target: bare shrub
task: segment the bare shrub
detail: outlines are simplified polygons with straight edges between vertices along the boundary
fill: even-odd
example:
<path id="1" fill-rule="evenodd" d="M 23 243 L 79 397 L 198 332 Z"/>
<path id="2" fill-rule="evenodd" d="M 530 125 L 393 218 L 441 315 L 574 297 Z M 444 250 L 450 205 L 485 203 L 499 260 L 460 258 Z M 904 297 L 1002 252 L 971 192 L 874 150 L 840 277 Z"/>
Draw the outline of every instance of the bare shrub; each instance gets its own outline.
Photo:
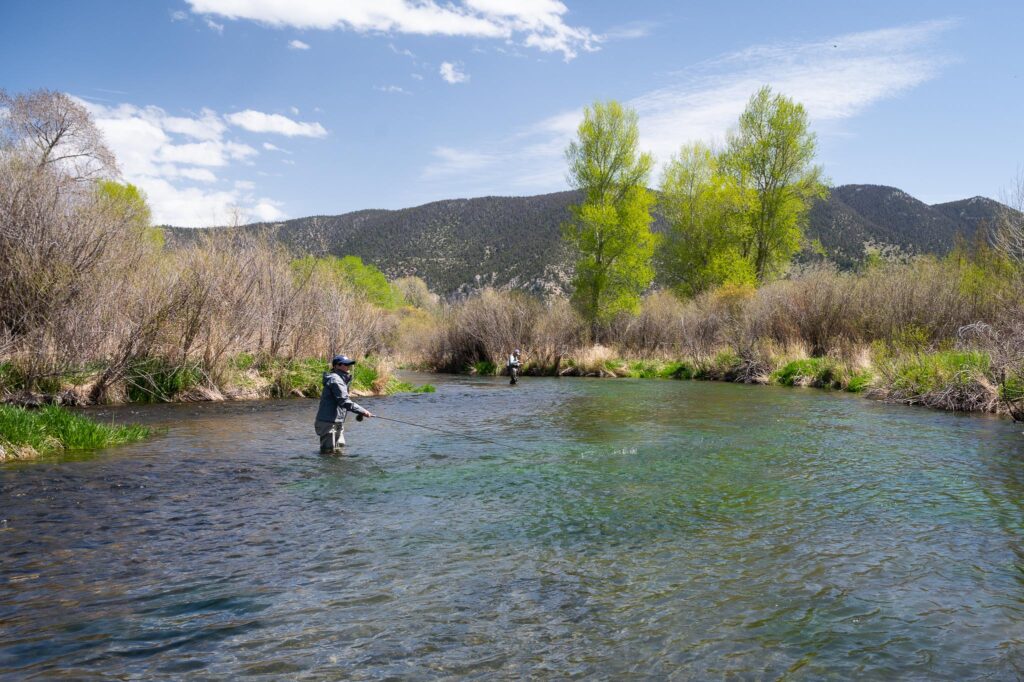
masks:
<path id="1" fill-rule="evenodd" d="M 413 276 L 409 276 L 396 279 L 391 284 L 400 292 L 407 303 L 414 307 L 429 310 L 434 310 L 440 305 L 440 297 L 436 294 L 430 291 L 425 281 L 419 277 Z"/>
<path id="2" fill-rule="evenodd" d="M 560 370 L 563 360 L 576 348 L 582 345 L 587 337 L 587 324 L 566 299 L 558 299 L 549 302 L 540 314 L 534 327 L 531 343 L 521 345 L 527 349 L 527 360 L 531 372 L 557 374 Z"/>
<path id="3" fill-rule="evenodd" d="M 1019 267 L 1024 268 L 1024 170 L 1019 170 L 1009 190 L 1003 198 L 1003 203 L 1010 208 L 1003 213 L 997 226 L 993 233 L 993 241 L 996 247 Z"/>
<path id="4" fill-rule="evenodd" d="M 609 336 L 621 347 L 638 355 L 651 356 L 668 356 L 679 351 L 682 345 L 684 303 L 669 291 L 654 291 L 642 300 L 639 314 L 635 316 L 621 316 L 616 321 Z"/>
<path id="5" fill-rule="evenodd" d="M 533 328 L 543 311 L 543 304 L 538 300 L 523 293 L 498 291 L 488 288 L 462 302 L 448 307 L 442 314 L 438 332 L 428 352 L 429 361 L 435 368 L 458 371 L 483 360 L 501 368 L 509 352 L 516 347 L 528 349 L 532 346 Z"/>

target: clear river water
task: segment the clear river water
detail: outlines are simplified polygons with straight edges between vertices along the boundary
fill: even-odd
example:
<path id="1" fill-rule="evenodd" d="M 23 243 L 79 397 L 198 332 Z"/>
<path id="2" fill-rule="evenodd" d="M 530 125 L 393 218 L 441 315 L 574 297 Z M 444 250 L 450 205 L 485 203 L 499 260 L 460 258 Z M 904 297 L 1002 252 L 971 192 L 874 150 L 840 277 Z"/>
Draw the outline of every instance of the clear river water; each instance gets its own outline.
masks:
<path id="1" fill-rule="evenodd" d="M 446 678 L 745 679 L 1016 679 L 1024 675 L 1024 433 L 1008 420 L 900 407 L 818 390 L 675 381 L 523 378 L 516 388 L 499 379 L 422 376 L 438 386 L 437 393 L 363 399 L 378 414 L 497 441 L 489 444 L 380 420 L 350 421 L 346 431 L 353 458 L 320 457 L 312 425 L 315 401 L 139 406 L 92 412 L 98 418 L 148 423 L 166 430 L 148 442 L 64 459 L 0 465 L 0 679 L 429 679 Z"/>

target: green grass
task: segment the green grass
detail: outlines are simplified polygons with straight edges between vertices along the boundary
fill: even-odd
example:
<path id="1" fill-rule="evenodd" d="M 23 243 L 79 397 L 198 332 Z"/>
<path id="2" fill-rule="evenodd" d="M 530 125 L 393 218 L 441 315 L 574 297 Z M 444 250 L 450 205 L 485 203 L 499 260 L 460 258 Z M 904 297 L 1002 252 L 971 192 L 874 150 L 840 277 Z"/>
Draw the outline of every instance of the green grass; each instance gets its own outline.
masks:
<path id="1" fill-rule="evenodd" d="M 736 369 L 741 363 L 740 357 L 735 353 L 731 351 L 721 351 L 714 356 L 710 361 L 704 362 L 698 367 L 694 373 L 693 378 L 703 380 L 720 380 L 728 378 L 729 373 Z"/>
<path id="2" fill-rule="evenodd" d="M 894 389 L 918 395 L 945 388 L 951 385 L 962 385 L 968 383 L 975 375 L 988 375 L 990 368 L 990 359 L 986 353 L 973 351 L 942 351 L 931 353 L 919 353 L 890 360 L 888 370 L 892 377 L 890 383 Z"/>
<path id="3" fill-rule="evenodd" d="M 868 370 L 863 370 L 852 374 L 847 381 L 845 389 L 849 392 L 856 393 L 862 392 L 870 387 L 873 380 L 873 376 Z"/>
<path id="4" fill-rule="evenodd" d="M 287 397 L 297 388 L 305 397 L 320 397 L 323 384 L 323 373 L 328 370 L 328 363 L 321 359 L 313 358 L 302 360 L 295 360 L 275 365 L 262 370 L 270 375 L 272 382 L 272 394 L 276 397 Z M 355 391 L 383 395 L 407 392 L 435 392 L 435 388 L 429 384 L 419 387 L 391 376 L 378 393 L 374 387 L 380 376 L 379 360 L 375 358 L 366 358 L 353 366 L 353 380 L 350 388 Z"/>
<path id="5" fill-rule="evenodd" d="M 15 391 L 22 390 L 26 388 L 24 375 L 19 368 L 10 362 L 0 363 L 0 391 Z"/>
<path id="6" fill-rule="evenodd" d="M 789 362 L 773 372 L 770 377 L 772 382 L 787 386 L 804 385 L 819 387 L 839 387 L 841 383 L 839 379 L 839 373 L 833 361 L 827 358 L 807 358 Z"/>
<path id="7" fill-rule="evenodd" d="M 999 386 L 999 395 L 1001 400 L 1011 402 L 1021 401 L 1024 400 L 1024 377 L 1020 376 L 1010 376 Z"/>
<path id="8" fill-rule="evenodd" d="M 491 376 L 497 374 L 497 366 L 489 361 L 484 360 L 473 363 L 469 372 L 483 376 Z"/>
<path id="9" fill-rule="evenodd" d="M 150 359 L 136 364 L 127 372 L 126 381 L 128 397 L 131 402 L 147 403 L 172 401 L 180 394 L 201 384 L 203 380 L 203 372 L 197 363 L 191 362 L 178 366 L 159 359 Z"/>
<path id="10" fill-rule="evenodd" d="M 651 361 L 635 361 L 628 364 L 629 377 L 640 378 L 660 378 L 661 364 Z"/>
<path id="11" fill-rule="evenodd" d="M 261 372 L 269 377 L 271 381 L 271 396 L 276 397 L 288 397 L 296 390 L 306 397 L 314 397 L 319 396 L 323 385 L 323 374 L 328 368 L 328 363 L 317 358 L 281 362 L 274 362 L 261 367 Z"/>
<path id="12" fill-rule="evenodd" d="M 670 361 L 660 368 L 658 375 L 660 378 L 688 380 L 694 378 L 697 372 L 693 364 L 687 361 Z"/>
<path id="13" fill-rule="evenodd" d="M 107 426 L 57 406 L 48 406 L 38 410 L 29 410 L 19 407 L 0 405 L 0 460 L 10 456 L 26 456 L 54 454 L 68 451 L 97 449 L 141 440 L 151 435 L 151 429 L 137 425 Z"/>
<path id="14" fill-rule="evenodd" d="M 258 360 L 255 354 L 243 352 L 230 358 L 228 362 L 230 368 L 233 369 L 243 371 L 250 369 L 258 365 Z"/>

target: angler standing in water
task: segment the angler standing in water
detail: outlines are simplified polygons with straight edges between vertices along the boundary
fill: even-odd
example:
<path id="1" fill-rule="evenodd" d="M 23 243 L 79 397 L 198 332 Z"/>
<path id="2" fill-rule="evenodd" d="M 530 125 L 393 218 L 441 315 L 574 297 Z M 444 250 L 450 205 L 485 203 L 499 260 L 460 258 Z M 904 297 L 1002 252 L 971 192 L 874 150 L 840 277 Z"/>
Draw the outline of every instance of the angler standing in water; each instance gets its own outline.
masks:
<path id="1" fill-rule="evenodd" d="M 352 379 L 351 371 L 355 361 L 343 355 L 333 357 L 331 370 L 323 374 L 323 388 L 318 411 L 315 420 L 315 430 L 320 439 L 320 454 L 329 454 L 340 453 L 345 441 L 343 430 L 344 422 L 348 412 L 354 412 L 360 417 L 373 417 L 372 413 L 351 400 L 349 394 L 349 389 Z"/>
<path id="2" fill-rule="evenodd" d="M 517 384 L 518 380 L 518 373 L 521 366 L 520 357 L 520 349 L 516 348 L 509 357 L 507 367 L 510 377 L 510 384 L 513 385 Z"/>

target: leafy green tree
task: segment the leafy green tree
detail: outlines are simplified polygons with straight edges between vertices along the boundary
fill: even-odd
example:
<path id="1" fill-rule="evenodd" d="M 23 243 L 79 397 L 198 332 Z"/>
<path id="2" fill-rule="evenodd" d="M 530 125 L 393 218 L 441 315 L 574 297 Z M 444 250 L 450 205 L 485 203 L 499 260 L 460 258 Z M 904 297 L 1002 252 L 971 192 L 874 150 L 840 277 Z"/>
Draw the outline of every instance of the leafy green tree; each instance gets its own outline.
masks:
<path id="1" fill-rule="evenodd" d="M 374 304 L 389 309 L 393 309 L 405 303 L 402 293 L 392 286 L 381 271 L 371 264 L 364 264 L 359 256 L 347 256 L 340 258 L 329 256 L 318 258 L 308 256 L 293 262 L 293 266 L 298 273 L 307 274 L 316 269 L 325 273 L 340 284 L 363 295 Z"/>
<path id="2" fill-rule="evenodd" d="M 584 202 L 571 208 L 573 219 L 563 225 L 563 237 L 576 251 L 574 305 L 590 324 L 595 340 L 599 337 L 600 326 L 621 312 L 638 310 L 641 295 L 653 279 L 654 272 L 651 263 L 656 241 L 650 230 L 653 195 L 646 187 L 652 167 L 652 156 L 638 151 L 638 117 L 634 110 L 623 108 L 616 100 L 586 108 L 577 135 L 566 151 L 570 183 L 584 193 Z"/>
<path id="3" fill-rule="evenodd" d="M 151 226 L 152 216 L 144 194 L 138 187 L 129 183 L 122 184 L 112 180 L 99 180 L 96 185 L 100 203 L 113 219 L 122 224 L 131 226 L 137 230 L 143 242 L 158 251 L 163 249 L 165 242 L 163 230 Z"/>
<path id="4" fill-rule="evenodd" d="M 710 147 L 702 143 L 684 146 L 666 165 L 661 182 L 660 209 L 669 227 L 659 250 L 658 259 L 662 279 L 681 296 L 691 296 L 725 283 L 753 284 L 755 279 L 752 264 L 740 253 L 745 227 L 745 209 L 744 194 L 732 176 L 721 171 L 719 159 Z"/>
<path id="5" fill-rule="evenodd" d="M 748 196 L 747 228 L 741 244 L 741 254 L 751 261 L 758 280 L 762 281 L 779 272 L 800 248 L 802 234 L 813 199 L 827 197 L 821 168 L 813 164 L 816 148 L 816 136 L 809 131 L 808 118 L 803 106 L 780 94 L 773 95 L 770 86 L 765 86 L 752 96 L 740 118 L 738 127 L 729 137 L 722 165 Z"/>

